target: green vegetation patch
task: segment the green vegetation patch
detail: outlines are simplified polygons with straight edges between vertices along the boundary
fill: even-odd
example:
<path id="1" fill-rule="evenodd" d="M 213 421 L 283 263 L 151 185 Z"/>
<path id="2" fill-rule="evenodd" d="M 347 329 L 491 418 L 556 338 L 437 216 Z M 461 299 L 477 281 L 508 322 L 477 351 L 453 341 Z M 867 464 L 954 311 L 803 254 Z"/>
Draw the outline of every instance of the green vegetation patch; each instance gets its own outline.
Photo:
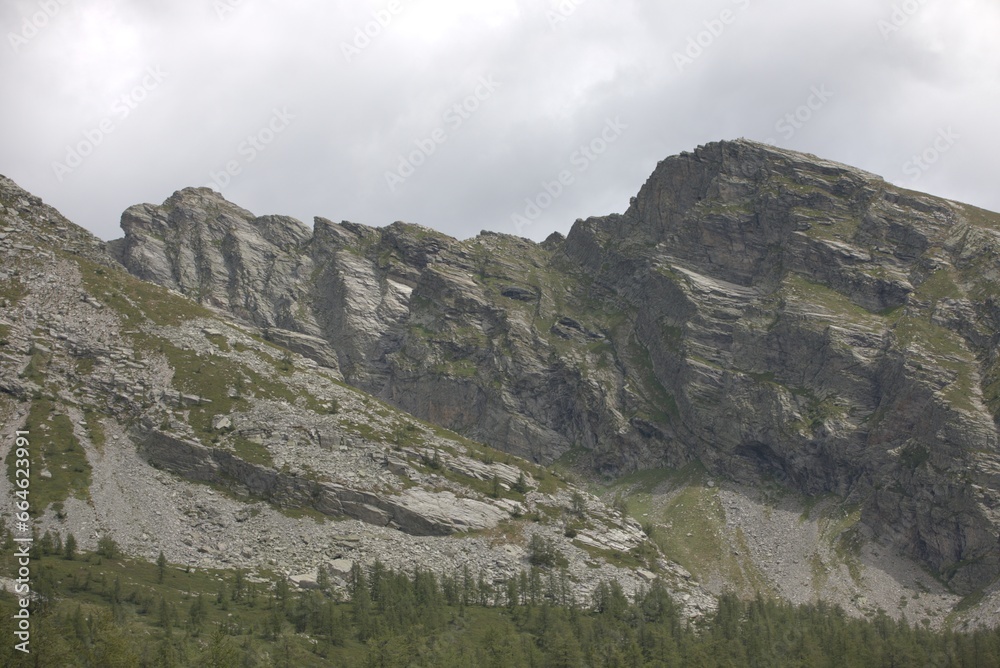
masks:
<path id="1" fill-rule="evenodd" d="M 12 276 L 0 281 L 0 301 L 6 301 L 9 307 L 16 306 L 27 294 L 27 287 L 18 277 Z"/>
<path id="2" fill-rule="evenodd" d="M 659 570 L 657 559 L 658 554 L 656 548 L 650 543 L 644 543 L 626 552 L 601 548 L 584 543 L 579 540 L 573 540 L 572 544 L 588 553 L 595 560 L 608 563 L 620 568 L 632 569 L 641 568 L 655 572 Z"/>
<path id="3" fill-rule="evenodd" d="M 726 519 L 718 488 L 707 486 L 708 476 L 702 464 L 696 462 L 679 469 L 662 469 L 635 473 L 622 478 L 603 490 L 605 497 L 614 494 L 617 506 L 627 508 L 628 514 L 641 523 L 650 538 L 667 558 L 680 564 L 701 580 L 719 575 L 739 591 L 749 592 L 769 590 L 766 579 L 751 561 L 738 558 L 727 540 Z M 641 564 L 655 563 L 641 550 L 619 558 Z M 735 547 L 741 555 L 749 555 L 744 537 L 737 531 Z"/>
<path id="4" fill-rule="evenodd" d="M 56 504 L 56 510 L 71 496 L 83 500 L 88 500 L 91 480 L 91 469 L 82 446 L 74 434 L 71 421 L 65 414 L 58 412 L 59 407 L 47 398 L 33 400 L 24 430 L 29 431 L 30 451 L 29 499 L 33 513 L 40 514 L 51 505 Z M 14 481 L 16 459 L 12 450 L 7 457 L 7 472 L 9 480 Z"/>
<path id="5" fill-rule="evenodd" d="M 676 486 L 690 475 L 691 471 L 661 468 L 641 470 L 616 479 L 611 486 L 591 485 L 589 491 L 602 496 L 609 503 L 609 499 L 624 499 L 630 516 L 644 525 L 656 514 L 655 495 L 664 494 L 670 488 Z"/>
<path id="6" fill-rule="evenodd" d="M 864 540 L 859 528 L 861 517 L 861 506 L 856 504 L 848 505 L 837 503 L 832 503 L 825 507 L 818 521 L 820 537 L 831 546 L 839 562 L 846 566 L 852 579 L 857 585 L 862 586 L 863 567 L 860 556 Z"/>
<path id="7" fill-rule="evenodd" d="M 107 439 L 105 429 L 102 421 L 98 414 L 95 413 L 92 408 L 88 407 L 83 409 L 86 417 L 86 427 L 90 441 L 99 452 L 103 452 Z"/>
<path id="8" fill-rule="evenodd" d="M 221 334 L 206 334 L 207 339 L 223 352 L 229 352 L 231 349 L 227 338 Z"/>
<path id="9" fill-rule="evenodd" d="M 674 422 L 679 416 L 679 410 L 675 398 L 662 384 L 656 374 L 650 353 L 646 347 L 633 338 L 629 343 L 628 351 L 641 380 L 642 384 L 641 392 L 647 403 L 651 408 L 651 412 L 648 416 L 651 420 L 662 424 Z"/>
<path id="10" fill-rule="evenodd" d="M 478 370 L 478 366 L 471 360 L 464 358 L 457 358 L 459 359 L 449 360 L 435 365 L 431 367 L 431 371 L 438 375 L 459 378 L 465 378 L 470 379 L 476 377 Z"/>
<path id="11" fill-rule="evenodd" d="M 743 200 L 731 202 L 724 202 L 718 199 L 710 198 L 699 202 L 694 208 L 698 215 L 709 217 L 720 217 L 726 219 L 731 219 L 735 217 L 744 218 L 754 215 L 754 207 L 752 202 Z"/>
<path id="12" fill-rule="evenodd" d="M 957 203 L 961 209 L 963 215 L 968 222 L 974 225 L 991 230 L 1000 230 L 1000 213 L 989 211 L 972 205 L 961 203 Z"/>
<path id="13" fill-rule="evenodd" d="M 851 242 L 854 238 L 860 226 L 860 219 L 855 217 L 846 218 L 833 216 L 829 212 L 807 207 L 795 207 L 790 210 L 792 214 L 811 221 L 811 227 L 805 231 L 806 235 L 812 238 L 830 241 Z"/>
<path id="14" fill-rule="evenodd" d="M 164 288 L 138 279 L 120 270 L 106 267 L 85 259 L 78 259 L 84 286 L 92 296 L 129 319 L 139 322 L 147 320 L 162 326 L 175 326 L 193 318 L 212 317 L 210 311 L 193 301 L 175 294 Z"/>
<path id="15" fill-rule="evenodd" d="M 931 321 L 931 311 L 919 314 L 905 314 L 900 317 L 894 330 L 900 344 L 904 348 L 911 354 L 917 354 L 921 359 L 920 365 L 941 367 L 952 374 L 953 379 L 944 391 L 945 398 L 955 407 L 973 412 L 977 408 L 972 398 L 976 395 L 975 379 L 973 373 L 977 363 L 960 335 Z"/>
<path id="16" fill-rule="evenodd" d="M 948 269 L 939 269 L 933 273 L 916 288 L 916 296 L 922 300 L 930 300 L 933 307 L 939 300 L 948 298 L 955 299 L 963 297 L 964 293 L 955 281 L 952 271 Z"/>
<path id="17" fill-rule="evenodd" d="M 818 318 L 834 323 L 840 322 L 844 318 L 848 318 L 852 323 L 864 325 L 874 328 L 881 328 L 885 324 L 878 314 L 873 313 L 851 301 L 848 297 L 824 285 L 812 281 L 798 274 L 788 274 L 784 282 L 783 291 L 785 295 L 804 305 L 821 308 L 826 313 L 811 310 Z"/>
<path id="18" fill-rule="evenodd" d="M 802 418 L 792 426 L 799 431 L 807 433 L 822 428 L 825 422 L 830 419 L 842 418 L 847 415 L 847 410 L 836 395 L 831 395 L 821 399 L 808 390 L 804 389 L 797 389 L 793 394 L 806 397 L 807 401 L 801 412 Z"/>
<path id="19" fill-rule="evenodd" d="M 180 569 L 162 559 L 155 564 L 118 558 L 106 543 L 101 555 L 84 553 L 67 560 L 65 552 L 34 550 L 32 561 L 32 629 L 31 656 L 19 655 L 11 641 L 0 646 L 0 666 L 224 666 L 308 668 L 327 666 L 432 666 L 436 668 L 558 666 L 743 666 L 840 668 L 949 665 L 956 656 L 967 666 L 1000 666 L 1000 629 L 938 632 L 878 613 L 873 620 L 852 619 L 841 608 L 823 603 L 797 606 L 760 596 L 744 601 L 732 594 L 721 595 L 717 610 L 693 622 L 682 615 L 682 608 L 658 582 L 630 597 L 615 580 L 601 582 L 588 600 L 570 602 L 571 580 L 566 570 L 535 566 L 499 583 L 467 568 L 439 575 L 419 569 L 404 574 L 379 564 L 352 569 L 346 601 L 321 581 L 315 590 L 298 590 L 274 573 Z M 13 639 L 17 602 L 12 594 L 0 591 L 0 635 Z M 16 566 L 9 541 L 0 560 L 3 575 L 12 576 Z"/>
<path id="20" fill-rule="evenodd" d="M 730 561 L 727 556 L 730 552 L 724 542 L 723 531 L 725 524 L 725 515 L 716 490 L 697 484 L 683 487 L 664 507 L 657 518 L 670 527 L 655 533 L 655 540 L 666 556 L 680 564 L 701 580 L 718 570 L 739 576 L 732 579 L 733 583 L 743 579 L 735 563 L 722 563 Z"/>
<path id="21" fill-rule="evenodd" d="M 45 370 L 47 366 L 48 356 L 40 352 L 32 346 L 32 353 L 28 363 L 24 369 L 20 374 L 21 378 L 28 380 L 41 386 L 45 386 Z"/>
<path id="22" fill-rule="evenodd" d="M 172 386 L 184 394 L 197 396 L 208 401 L 190 406 L 188 410 L 188 421 L 202 441 L 216 443 L 228 439 L 238 454 L 254 464 L 270 465 L 271 459 L 265 447 L 237 434 L 222 434 L 212 429 L 212 421 L 215 416 L 230 414 L 247 408 L 246 396 L 253 396 L 263 400 L 282 401 L 292 404 L 304 397 L 308 408 L 318 412 L 323 410 L 318 399 L 290 388 L 278 375 L 266 377 L 228 357 L 216 354 L 199 354 L 194 351 L 182 349 L 165 340 L 144 334 L 135 334 L 134 338 L 138 350 L 165 355 L 174 371 Z M 230 389 L 236 389 L 236 396 L 230 396 Z"/>

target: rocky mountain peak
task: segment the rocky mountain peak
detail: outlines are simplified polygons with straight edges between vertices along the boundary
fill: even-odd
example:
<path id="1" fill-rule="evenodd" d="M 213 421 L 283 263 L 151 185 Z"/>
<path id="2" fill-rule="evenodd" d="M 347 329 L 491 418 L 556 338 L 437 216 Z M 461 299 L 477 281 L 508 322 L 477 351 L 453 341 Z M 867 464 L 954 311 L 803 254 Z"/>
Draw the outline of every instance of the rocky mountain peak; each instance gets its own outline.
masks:
<path id="1" fill-rule="evenodd" d="M 571 462 L 581 471 L 611 477 L 648 469 L 698 467 L 723 481 L 760 488 L 772 482 L 794 495 L 837 498 L 850 518 L 851 540 L 887 543 L 965 594 L 1000 576 L 1000 457 L 997 422 L 1000 415 L 1000 271 L 1000 217 L 973 207 L 898 188 L 866 172 L 804 154 L 739 140 L 716 143 L 661 161 L 624 214 L 580 220 L 565 239 L 555 235 L 542 244 L 495 232 L 460 241 L 426 228 L 398 222 L 381 229 L 317 218 L 312 233 L 292 218 L 258 217 L 203 189 L 182 190 L 162 205 L 134 206 L 123 215 L 124 239 L 111 245 L 132 274 L 174 289 L 338 373 L 338 378 L 422 419 L 538 463 Z"/>
<path id="2" fill-rule="evenodd" d="M 635 521 L 567 482 L 563 476 L 415 418 L 346 383 L 337 366 L 341 358 L 360 367 L 367 352 L 360 328 L 398 316 L 390 299 L 404 303 L 412 290 L 366 264 L 369 252 L 384 266 L 401 261 L 396 253 L 447 246 L 447 238 L 414 226 L 392 225 L 390 246 L 366 250 L 362 244 L 337 250 L 329 273 L 310 264 L 311 241 L 295 220 L 277 217 L 256 218 L 206 190 L 182 190 L 161 206 L 134 206 L 124 215 L 128 235 L 119 248 L 124 261 L 213 307 L 128 275 L 95 238 L 7 180 L 0 181 L 0 441 L 11 444 L 17 431 L 31 436 L 31 521 L 40 534 L 76 535 L 81 550 L 94 551 L 103 539 L 114 539 L 116 553 L 152 561 L 159 555 L 190 570 L 221 568 L 283 572 L 291 583 L 317 587 L 317 570 L 326 569 L 332 586 L 344 589 L 353 564 L 459 573 L 466 569 L 484 581 L 503 582 L 543 561 L 548 570 L 567 567 L 565 594 L 582 603 L 602 581 L 615 577 L 630 594 L 656 579 L 666 582 L 691 617 L 711 611 L 714 602 L 684 569 L 662 557 Z M 311 305 L 282 300 L 314 297 L 298 284 L 315 279 L 340 301 L 315 309 L 361 340 L 333 351 L 327 340 L 274 325 L 250 325 L 284 317 L 294 326 Z M 0 475 L 0 512 L 13 513 L 15 479 Z M 612 554 L 628 554 L 628 568 L 610 563 Z M 235 286 L 230 289 L 217 279 L 227 270 Z M 368 241 L 383 233 L 355 228 Z M 383 285 L 395 292 L 378 302 Z"/>

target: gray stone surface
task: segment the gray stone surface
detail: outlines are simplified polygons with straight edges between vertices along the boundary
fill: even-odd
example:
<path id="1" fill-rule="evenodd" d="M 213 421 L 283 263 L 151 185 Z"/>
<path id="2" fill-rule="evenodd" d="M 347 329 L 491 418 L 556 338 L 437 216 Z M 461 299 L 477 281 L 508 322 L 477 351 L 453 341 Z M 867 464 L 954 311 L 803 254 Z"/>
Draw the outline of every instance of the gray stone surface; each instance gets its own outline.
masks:
<path id="1" fill-rule="evenodd" d="M 997 255 L 996 218 L 965 206 L 896 188 L 873 175 L 829 161 L 740 140 L 713 144 L 662 161 L 624 214 L 578 221 L 566 239 L 552 238 L 542 245 L 489 232 L 463 242 L 403 222 L 381 229 L 317 219 L 312 237 L 293 221 L 271 220 L 267 234 L 255 217 L 202 190 L 182 190 L 161 207 L 134 207 L 123 217 L 125 264 L 136 274 L 182 290 L 255 323 L 280 326 L 327 340 L 348 380 L 423 418 L 537 461 L 550 461 L 574 449 L 592 469 L 614 473 L 699 460 L 715 473 L 739 482 L 774 476 L 803 494 L 832 493 L 864 505 L 864 524 L 966 592 L 999 573 L 996 406 L 991 389 L 1000 314 L 993 303 L 998 278 L 990 263 Z"/>
<path id="2" fill-rule="evenodd" d="M 0 178 L 5 334 L 9 340 L 0 352 L 0 408 L 15 426 L 36 392 L 51 392 L 63 410 L 96 412 L 118 438 L 98 448 L 80 428 L 94 471 L 95 507 L 68 502 L 69 521 L 83 528 L 102 523 L 133 553 L 150 553 L 154 536 L 173 554 L 214 564 L 249 562 L 282 548 L 302 574 L 331 558 L 427 545 L 426 562 L 462 563 L 447 547 L 457 534 L 482 565 L 501 554 L 497 577 L 525 563 L 521 542 L 502 552 L 486 538 L 505 519 L 569 508 L 569 488 L 543 496 L 532 467 L 524 503 L 484 494 L 484 483 L 508 492 L 528 466 L 513 458 L 501 462 L 397 409 L 535 462 L 566 461 L 605 478 L 646 468 L 697 464 L 722 481 L 749 489 L 774 484 L 800 497 L 829 495 L 860 514 L 859 532 L 871 554 L 901 553 L 963 594 L 987 586 L 1000 574 L 1000 454 L 997 444 L 1000 216 L 895 187 L 872 175 L 838 164 L 741 140 L 711 144 L 661 162 L 624 214 L 577 221 L 567 238 L 555 235 L 542 244 L 489 232 L 461 242 L 420 226 L 396 223 L 381 229 L 317 219 L 312 231 L 289 217 L 256 217 L 206 189 L 183 189 L 162 205 L 132 206 L 123 216 L 124 239 L 104 245 L 7 180 Z M 641 532 L 594 500 L 575 544 L 565 538 L 561 521 L 516 524 L 521 541 L 535 530 L 551 535 L 572 558 L 581 593 L 595 581 L 581 547 L 620 551 L 641 545 Z M 249 506 L 311 512 L 357 526 L 358 544 L 330 539 L 319 552 L 300 547 L 290 532 L 271 545 L 241 512 Z M 145 503 L 126 509 L 117 498 L 143 499 L 141 492 L 157 491 L 194 525 L 160 532 Z M 223 393 L 198 389 L 176 353 L 236 371 Z M 151 313 L 180 294 L 213 308 L 180 318 Z M 118 273 L 112 255 L 134 274 L 172 290 L 137 289 Z M 112 279 L 91 291 L 81 276 L 98 270 Z M 658 572 L 688 583 L 682 569 L 667 563 Z M 748 551 L 766 560 L 768 542 L 760 540 Z M 109 470 L 110 462 L 127 463 L 130 479 Z M 887 583 L 906 569 L 888 569 L 876 576 Z M 767 578 L 781 579 L 785 569 L 760 567 Z M 33 354 L 45 380 L 27 372 Z M 648 577 L 637 569 L 627 574 L 635 586 Z M 406 565 L 411 555 L 392 553 L 393 562 Z M 227 493 L 226 513 L 212 514 Z M 342 384 L 345 380 L 390 405 Z M 984 607 L 1000 599 L 989 589 Z"/>

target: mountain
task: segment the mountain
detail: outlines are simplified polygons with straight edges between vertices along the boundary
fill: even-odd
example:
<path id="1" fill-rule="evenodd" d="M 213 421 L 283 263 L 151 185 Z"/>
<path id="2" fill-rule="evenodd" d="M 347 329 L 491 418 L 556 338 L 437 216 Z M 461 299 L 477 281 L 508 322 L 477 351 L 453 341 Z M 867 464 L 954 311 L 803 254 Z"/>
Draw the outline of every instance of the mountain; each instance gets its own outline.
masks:
<path id="1" fill-rule="evenodd" d="M 269 327 L 259 328 L 167 289 L 130 276 L 97 239 L 3 177 L 0 181 L 0 307 L 0 417 L 7 475 L 0 482 L 3 518 L 14 517 L 17 488 L 15 432 L 27 432 L 31 508 L 37 534 L 73 535 L 80 549 L 94 551 L 108 538 L 126 555 L 196 568 L 279 572 L 303 587 L 316 587 L 320 568 L 343 593 L 353 566 L 376 562 L 401 572 L 467 573 L 497 586 L 536 566 L 566 569 L 565 595 L 585 600 L 600 583 L 615 580 L 630 593 L 659 578 L 684 604 L 684 615 L 697 618 L 713 608 L 714 600 L 684 569 L 663 557 L 635 521 L 549 470 L 418 419 L 344 382 L 335 355 L 322 340 Z M 0 526 L 0 541 L 17 526 L 11 521 Z"/>
<path id="2" fill-rule="evenodd" d="M 454 567 L 470 561 L 499 579 L 527 564 L 530 537 L 539 532 L 567 557 L 581 596 L 612 573 L 636 587 L 659 574 L 690 600 L 690 615 L 712 608 L 706 592 L 765 590 L 794 601 L 831 600 L 855 614 L 891 613 L 940 623 L 960 605 L 970 623 L 995 623 L 1000 555 L 997 352 L 1000 215 L 896 187 L 869 173 L 811 156 L 742 140 L 710 144 L 660 162 L 624 214 L 578 220 L 567 237 L 555 234 L 542 243 L 490 232 L 460 241 L 418 225 L 397 222 L 383 228 L 316 218 L 312 229 L 289 217 L 253 215 L 206 188 L 180 190 L 161 205 L 134 205 L 122 215 L 123 238 L 104 245 L 4 180 L 5 246 L 19 273 L 5 270 L 4 411 L 41 424 L 50 408 L 87 455 L 65 498 L 43 520 L 112 532 L 126 550 L 152 558 L 160 548 L 175 562 L 265 565 L 279 547 L 305 573 L 329 555 Z M 309 513 L 290 528 L 281 510 Z"/>

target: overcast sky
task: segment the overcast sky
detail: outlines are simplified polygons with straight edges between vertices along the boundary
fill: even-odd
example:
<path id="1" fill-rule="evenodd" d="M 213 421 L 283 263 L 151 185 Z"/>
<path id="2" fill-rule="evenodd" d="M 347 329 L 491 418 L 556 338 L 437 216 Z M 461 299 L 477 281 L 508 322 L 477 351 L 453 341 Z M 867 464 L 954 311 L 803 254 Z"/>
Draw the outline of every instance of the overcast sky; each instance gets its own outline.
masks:
<path id="1" fill-rule="evenodd" d="M 380 0 L 349 2 L 294 0 L 3 0 L 0 10 L 0 91 L 0 171 L 104 239 L 118 238 L 120 213 L 133 203 L 161 202 L 183 186 L 213 185 L 230 200 L 258 214 L 289 214 L 311 225 L 313 215 L 380 226 L 399 220 L 420 223 L 464 239 L 486 229 L 542 239 L 554 230 L 565 233 L 577 218 L 623 211 L 660 159 L 711 141 L 747 137 L 855 165 L 903 185 L 1000 211 L 995 161 L 1000 154 L 1000 4 L 995 0 L 718 0 L 703 2 L 618 0 Z"/>

